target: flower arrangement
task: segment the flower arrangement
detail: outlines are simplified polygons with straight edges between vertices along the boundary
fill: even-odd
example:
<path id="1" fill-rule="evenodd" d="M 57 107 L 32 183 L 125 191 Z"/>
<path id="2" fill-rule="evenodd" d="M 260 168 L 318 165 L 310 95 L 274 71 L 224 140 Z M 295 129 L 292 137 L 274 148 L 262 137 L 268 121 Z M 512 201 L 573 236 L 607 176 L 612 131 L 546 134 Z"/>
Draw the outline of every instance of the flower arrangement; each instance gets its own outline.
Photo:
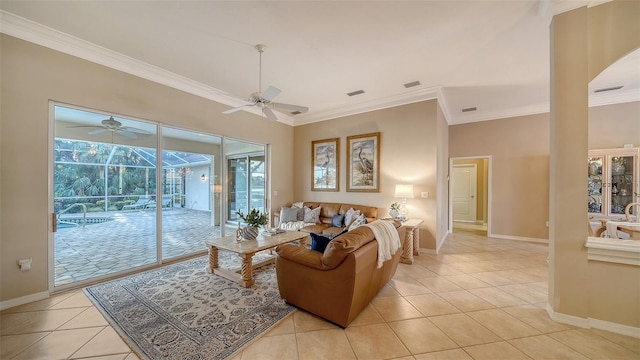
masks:
<path id="1" fill-rule="evenodd" d="M 268 213 L 262 213 L 257 209 L 253 208 L 245 217 L 244 213 L 239 210 L 236 213 L 240 218 L 244 222 L 250 227 L 258 227 L 262 225 L 267 225 L 269 221 Z"/>
<path id="2" fill-rule="evenodd" d="M 397 202 L 395 202 L 390 205 L 390 209 L 393 210 L 399 211 L 400 209 L 400 204 Z"/>

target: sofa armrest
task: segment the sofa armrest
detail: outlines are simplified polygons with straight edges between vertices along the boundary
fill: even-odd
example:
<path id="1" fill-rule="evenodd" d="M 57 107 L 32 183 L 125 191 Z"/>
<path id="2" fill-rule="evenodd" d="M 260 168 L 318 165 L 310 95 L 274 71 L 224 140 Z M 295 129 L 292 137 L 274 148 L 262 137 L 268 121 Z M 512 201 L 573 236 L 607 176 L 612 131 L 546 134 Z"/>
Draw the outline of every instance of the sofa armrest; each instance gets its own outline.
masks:
<path id="1" fill-rule="evenodd" d="M 319 270 L 326 270 L 330 269 L 322 263 L 322 253 L 294 244 L 284 244 L 276 247 L 276 252 L 278 256 L 300 265 Z"/>

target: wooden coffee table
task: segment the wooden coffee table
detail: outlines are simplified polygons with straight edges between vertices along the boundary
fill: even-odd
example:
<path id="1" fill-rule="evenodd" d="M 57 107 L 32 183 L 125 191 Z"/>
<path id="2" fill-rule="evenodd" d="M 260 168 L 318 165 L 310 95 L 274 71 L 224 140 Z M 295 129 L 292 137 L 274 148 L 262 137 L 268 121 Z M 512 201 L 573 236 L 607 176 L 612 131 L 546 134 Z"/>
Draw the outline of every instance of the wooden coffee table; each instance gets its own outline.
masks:
<path id="1" fill-rule="evenodd" d="M 244 287 L 249 287 L 255 283 L 252 270 L 267 263 L 275 261 L 275 257 L 253 264 L 252 259 L 254 254 L 260 251 L 273 248 L 279 245 L 296 241 L 299 241 L 301 246 L 305 245 L 309 233 L 294 231 L 287 231 L 280 234 L 269 236 L 260 235 L 254 240 L 244 240 L 237 241 L 234 235 L 206 241 L 209 251 L 209 263 L 206 267 L 206 272 L 216 274 L 237 282 Z M 219 249 L 230 251 L 238 254 L 242 261 L 241 269 L 237 271 L 219 268 L 218 259 L 218 253 Z"/>

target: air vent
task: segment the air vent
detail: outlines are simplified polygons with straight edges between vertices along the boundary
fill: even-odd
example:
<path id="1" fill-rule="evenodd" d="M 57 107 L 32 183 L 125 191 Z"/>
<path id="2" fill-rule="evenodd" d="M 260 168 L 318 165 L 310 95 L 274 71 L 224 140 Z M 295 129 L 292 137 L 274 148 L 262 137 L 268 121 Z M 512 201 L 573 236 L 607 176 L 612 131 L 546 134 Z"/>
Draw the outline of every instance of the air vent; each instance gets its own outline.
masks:
<path id="1" fill-rule="evenodd" d="M 346 94 L 349 96 L 352 96 L 359 95 L 364 93 L 364 90 L 356 90 L 358 91 L 354 91 Z"/>
<path id="2" fill-rule="evenodd" d="M 469 112 L 476 111 L 477 109 L 477 107 L 471 107 L 467 108 L 464 108 L 460 111 L 465 112 Z"/>
<path id="3" fill-rule="evenodd" d="M 405 88 L 409 88 L 414 87 L 420 85 L 420 82 L 418 81 L 412 81 L 414 82 L 410 82 L 405 84 L 404 85 Z"/>
<path id="4" fill-rule="evenodd" d="M 594 91 L 595 93 L 602 92 L 617 90 L 618 90 L 624 87 L 622 86 L 617 86 L 613 87 L 605 88 L 598 89 Z"/>
<path id="5" fill-rule="evenodd" d="M 302 113 L 303 112 L 298 111 L 294 111 L 290 113 L 293 115 L 298 115 Z"/>

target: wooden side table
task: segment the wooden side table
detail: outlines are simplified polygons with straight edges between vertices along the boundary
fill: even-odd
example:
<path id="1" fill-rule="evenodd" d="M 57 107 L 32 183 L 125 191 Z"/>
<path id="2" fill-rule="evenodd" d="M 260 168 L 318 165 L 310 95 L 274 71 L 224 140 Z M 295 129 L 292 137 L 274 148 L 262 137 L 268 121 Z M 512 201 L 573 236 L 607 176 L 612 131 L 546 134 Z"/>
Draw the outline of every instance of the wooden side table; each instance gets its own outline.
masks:
<path id="1" fill-rule="evenodd" d="M 406 229 L 406 235 L 403 244 L 403 252 L 401 256 L 400 262 L 407 264 L 413 264 L 414 260 L 414 255 L 417 256 L 419 255 L 419 230 L 418 226 L 425 220 L 421 219 L 417 219 L 409 219 L 401 223 Z"/>

